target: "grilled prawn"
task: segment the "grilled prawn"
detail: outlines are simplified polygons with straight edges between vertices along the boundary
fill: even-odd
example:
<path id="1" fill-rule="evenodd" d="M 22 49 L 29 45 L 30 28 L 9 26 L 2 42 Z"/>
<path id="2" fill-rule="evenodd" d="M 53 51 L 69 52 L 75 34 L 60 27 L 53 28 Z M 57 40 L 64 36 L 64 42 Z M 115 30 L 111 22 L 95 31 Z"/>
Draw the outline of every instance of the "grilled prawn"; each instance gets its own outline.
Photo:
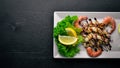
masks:
<path id="1" fill-rule="evenodd" d="M 94 18 L 95 22 L 92 22 L 92 20 L 87 18 L 86 16 L 79 16 L 78 21 L 77 19 L 74 23 L 74 26 L 78 28 L 82 28 L 83 32 L 82 30 L 82 35 L 85 39 L 85 43 L 84 41 L 83 45 L 86 49 L 87 52 L 89 56 L 94 57 L 96 57 L 100 55 L 100 53 L 101 55 L 103 50 L 109 51 L 107 50 L 111 50 L 111 44 L 110 46 L 111 39 L 110 34 L 112 34 L 116 27 L 115 25 L 115 21 L 112 17 L 108 16 L 103 19 L 102 23 L 99 23 L 96 18 Z M 107 25 L 108 25 L 110 24 L 112 28 L 110 32 L 109 32 L 105 29 Z M 83 20 L 86 20 L 86 23 L 82 23 Z"/>

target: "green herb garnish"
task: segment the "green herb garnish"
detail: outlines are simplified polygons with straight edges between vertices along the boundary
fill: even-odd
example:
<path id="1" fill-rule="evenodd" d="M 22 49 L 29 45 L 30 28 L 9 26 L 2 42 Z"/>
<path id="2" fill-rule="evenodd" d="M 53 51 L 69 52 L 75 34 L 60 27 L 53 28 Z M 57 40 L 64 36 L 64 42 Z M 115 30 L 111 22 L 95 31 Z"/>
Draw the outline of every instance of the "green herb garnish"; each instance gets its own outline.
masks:
<path id="1" fill-rule="evenodd" d="M 57 23 L 57 25 L 54 29 L 54 31 L 53 35 L 55 39 L 56 44 L 58 48 L 59 53 L 63 56 L 68 57 L 72 57 L 76 55 L 80 50 L 81 49 L 77 46 L 81 43 L 84 42 L 84 38 L 80 35 L 80 32 L 83 30 L 79 28 L 75 28 L 73 24 L 75 23 L 73 22 L 79 18 L 76 16 L 66 16 L 64 19 Z M 68 46 L 61 44 L 58 40 L 58 36 L 61 35 L 67 35 L 66 30 L 65 32 L 65 28 L 68 28 L 69 27 L 75 30 L 78 36 L 78 40 L 75 44 L 75 46 L 72 45 Z"/>

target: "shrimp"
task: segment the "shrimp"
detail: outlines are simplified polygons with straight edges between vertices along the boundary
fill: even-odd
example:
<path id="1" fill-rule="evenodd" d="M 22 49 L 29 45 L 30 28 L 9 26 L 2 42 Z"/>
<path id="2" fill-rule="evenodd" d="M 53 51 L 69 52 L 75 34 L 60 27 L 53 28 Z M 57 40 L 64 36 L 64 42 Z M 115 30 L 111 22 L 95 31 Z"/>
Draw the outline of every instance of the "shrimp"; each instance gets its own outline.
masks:
<path id="1" fill-rule="evenodd" d="M 111 39 L 110 34 L 115 30 L 116 26 L 115 20 L 111 17 L 109 16 L 105 17 L 101 23 L 96 19 L 98 18 L 94 18 L 95 22 L 92 21 L 92 19 L 89 19 L 85 16 L 79 16 L 77 20 L 74 22 L 74 26 L 77 28 L 82 28 L 82 32 L 81 33 L 84 38 L 85 42 L 84 40 L 83 46 L 86 48 L 87 54 L 91 57 L 96 57 L 102 54 L 103 50 L 107 50 L 105 51 L 111 50 L 111 48 L 110 41 L 111 43 L 110 37 Z M 112 29 L 110 31 L 109 33 L 106 29 L 106 26 L 109 26 L 110 25 Z M 86 20 L 86 23 L 81 22 L 84 20 Z"/>
<path id="2" fill-rule="evenodd" d="M 111 30 L 109 33 L 112 34 L 116 27 L 116 23 L 114 19 L 112 17 L 108 16 L 104 18 L 102 22 L 103 23 L 106 25 L 110 24 L 112 29 Z"/>
<path id="3" fill-rule="evenodd" d="M 74 22 L 74 26 L 77 28 L 81 28 L 81 26 L 80 26 L 82 21 L 85 20 L 87 20 L 87 16 L 79 16 L 77 20 Z"/>
<path id="4" fill-rule="evenodd" d="M 102 54 L 102 49 L 100 48 L 97 49 L 97 51 L 94 51 L 91 47 L 87 47 L 86 49 L 89 56 L 94 57 L 96 57 Z"/>
<path id="5" fill-rule="evenodd" d="M 85 37 L 85 42 L 87 42 L 91 40 L 92 38 L 95 39 L 104 40 L 101 38 L 103 37 L 98 34 L 97 34 L 93 33 L 95 34 L 91 33 L 89 34 Z"/>

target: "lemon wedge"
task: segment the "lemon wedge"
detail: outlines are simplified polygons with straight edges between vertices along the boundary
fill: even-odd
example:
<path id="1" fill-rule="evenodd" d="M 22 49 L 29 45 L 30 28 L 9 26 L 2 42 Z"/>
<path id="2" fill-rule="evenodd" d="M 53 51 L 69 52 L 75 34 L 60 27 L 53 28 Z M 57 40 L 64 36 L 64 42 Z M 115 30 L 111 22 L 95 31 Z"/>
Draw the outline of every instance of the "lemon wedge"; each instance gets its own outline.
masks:
<path id="1" fill-rule="evenodd" d="M 77 38 L 76 37 L 68 36 L 63 36 L 60 35 L 59 34 L 58 39 L 60 42 L 61 43 L 65 45 L 72 45 L 76 43 L 77 42 Z"/>
<path id="2" fill-rule="evenodd" d="M 118 26 L 118 31 L 120 34 L 120 23 Z"/>
<path id="3" fill-rule="evenodd" d="M 77 37 L 77 33 L 75 32 L 76 31 L 71 28 L 65 28 L 66 31 L 69 36 Z"/>

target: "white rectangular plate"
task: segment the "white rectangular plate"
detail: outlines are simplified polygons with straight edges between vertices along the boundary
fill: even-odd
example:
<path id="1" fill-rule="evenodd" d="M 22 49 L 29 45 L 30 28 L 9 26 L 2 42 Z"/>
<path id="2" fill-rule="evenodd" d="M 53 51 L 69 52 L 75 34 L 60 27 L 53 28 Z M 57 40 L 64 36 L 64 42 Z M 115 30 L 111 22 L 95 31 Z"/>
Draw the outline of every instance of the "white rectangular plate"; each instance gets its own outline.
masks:
<path id="1" fill-rule="evenodd" d="M 101 21 L 104 17 L 109 16 L 111 16 L 115 19 L 116 23 L 116 30 L 112 33 L 111 37 L 113 41 L 111 44 L 112 46 L 112 50 L 107 52 L 106 51 L 102 51 L 104 52 L 99 56 L 95 58 L 120 58 L 120 34 L 118 32 L 118 25 L 120 22 L 120 12 L 65 12 L 61 11 L 63 12 L 59 11 L 55 11 L 57 12 L 54 12 L 54 28 L 56 26 L 58 21 L 60 21 L 68 15 L 73 16 L 73 15 L 82 16 L 83 15 L 88 17 L 89 18 L 94 18 L 95 17 L 99 20 L 97 21 Z M 86 51 L 84 47 L 81 45 L 80 46 L 80 52 L 75 56 L 71 58 L 92 58 L 88 56 Z M 53 57 L 56 58 L 67 58 L 62 56 L 61 56 L 58 51 L 57 46 L 55 43 L 54 38 L 53 39 Z"/>

